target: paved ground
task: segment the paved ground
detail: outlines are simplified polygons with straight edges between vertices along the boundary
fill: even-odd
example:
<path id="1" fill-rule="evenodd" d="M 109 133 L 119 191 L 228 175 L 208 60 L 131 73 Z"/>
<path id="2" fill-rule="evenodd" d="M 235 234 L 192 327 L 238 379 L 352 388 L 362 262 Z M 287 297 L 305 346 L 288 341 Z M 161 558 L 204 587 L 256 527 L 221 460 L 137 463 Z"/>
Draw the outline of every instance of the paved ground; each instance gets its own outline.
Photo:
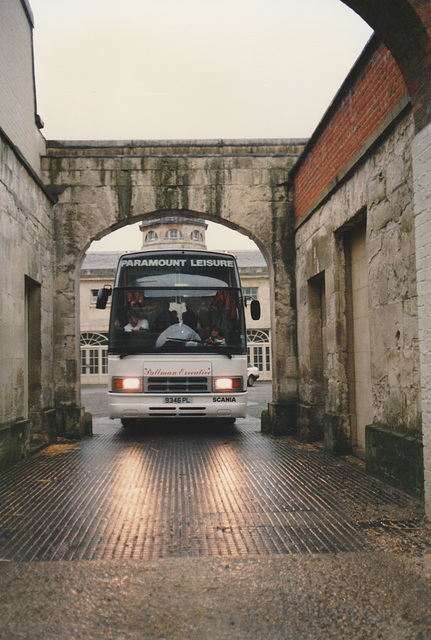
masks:
<path id="1" fill-rule="evenodd" d="M 250 419 L 235 427 L 208 426 L 170 423 L 140 431 L 126 432 L 116 423 L 96 418 L 96 432 L 92 439 L 77 445 L 64 444 L 50 447 L 4 475 L 0 492 L 2 505 L 0 544 L 0 557 L 13 561 L 140 558 L 179 556 L 239 556 L 276 554 L 357 551 L 366 546 L 362 533 L 346 515 L 345 500 L 360 494 L 360 501 L 400 502 L 400 496 L 378 486 L 364 482 L 364 476 L 356 470 L 352 477 L 331 457 L 322 466 L 322 452 L 287 441 L 278 442 L 259 434 L 257 421 Z M 341 503 L 337 491 L 343 494 Z"/>
<path id="2" fill-rule="evenodd" d="M 118 422 L 105 419 L 104 395 L 97 391 L 86 394 L 86 405 L 94 408 L 94 437 L 80 443 L 59 442 L 0 475 L 0 638 L 53 639 L 252 638 L 383 638 L 389 640 L 431 638 L 431 540 L 424 525 L 421 506 L 411 498 L 366 476 L 360 467 L 326 454 L 321 447 L 261 435 L 257 418 L 251 415 L 229 428 L 215 424 L 171 423 L 147 425 L 146 429 L 126 432 Z M 256 409 L 265 393 L 263 386 L 255 393 Z"/>

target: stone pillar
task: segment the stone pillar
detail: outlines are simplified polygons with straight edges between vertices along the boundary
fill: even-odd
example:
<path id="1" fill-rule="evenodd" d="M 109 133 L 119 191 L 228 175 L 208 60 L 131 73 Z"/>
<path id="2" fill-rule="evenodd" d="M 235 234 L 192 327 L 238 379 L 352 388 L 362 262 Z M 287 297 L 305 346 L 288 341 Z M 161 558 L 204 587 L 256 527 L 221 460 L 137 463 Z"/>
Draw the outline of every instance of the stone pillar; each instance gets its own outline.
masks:
<path id="1" fill-rule="evenodd" d="M 92 433 L 91 417 L 81 405 L 80 391 L 79 298 L 79 271 L 82 259 L 74 232 L 76 211 L 69 205 L 59 203 L 56 207 L 55 229 L 56 243 L 56 267 L 54 309 L 54 364 L 56 427 L 57 436 L 76 439 Z"/>
<path id="2" fill-rule="evenodd" d="M 421 374 L 423 447 L 424 459 L 424 483 L 426 516 L 431 520 L 431 123 L 415 136 L 412 147 L 413 163 L 414 197 L 417 281 L 418 301 L 419 335 Z"/>
<path id="3" fill-rule="evenodd" d="M 295 272 L 295 259 L 293 209 L 293 204 L 283 185 L 277 184 L 273 176 L 272 185 L 272 263 L 269 267 L 271 282 L 271 291 L 273 386 L 273 401 L 262 417 L 262 431 L 278 435 L 295 433 L 297 428 L 298 375 L 297 354 Z"/>

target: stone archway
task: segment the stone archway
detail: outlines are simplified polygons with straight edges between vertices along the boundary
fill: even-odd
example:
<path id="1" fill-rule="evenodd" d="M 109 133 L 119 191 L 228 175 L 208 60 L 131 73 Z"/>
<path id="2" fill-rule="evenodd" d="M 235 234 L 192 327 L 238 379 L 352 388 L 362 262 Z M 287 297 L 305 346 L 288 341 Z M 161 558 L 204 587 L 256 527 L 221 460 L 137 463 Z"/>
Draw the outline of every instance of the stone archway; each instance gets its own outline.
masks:
<path id="1" fill-rule="evenodd" d="M 274 344 L 273 356 L 274 397 L 278 403 L 295 407 L 297 384 L 295 323 L 293 216 L 292 204 L 286 196 L 285 187 L 291 169 L 304 146 L 304 141 L 189 143 L 183 146 L 175 143 L 130 144 L 118 143 L 52 143 L 43 162 L 45 182 L 58 199 L 55 209 L 56 243 L 55 355 L 56 403 L 63 426 L 59 430 L 75 436 L 81 411 L 79 377 L 77 368 L 79 343 L 79 272 L 84 253 L 92 241 L 131 222 L 166 215 L 197 217 L 222 223 L 247 235 L 256 242 L 267 260 L 272 288 L 272 332 Z"/>

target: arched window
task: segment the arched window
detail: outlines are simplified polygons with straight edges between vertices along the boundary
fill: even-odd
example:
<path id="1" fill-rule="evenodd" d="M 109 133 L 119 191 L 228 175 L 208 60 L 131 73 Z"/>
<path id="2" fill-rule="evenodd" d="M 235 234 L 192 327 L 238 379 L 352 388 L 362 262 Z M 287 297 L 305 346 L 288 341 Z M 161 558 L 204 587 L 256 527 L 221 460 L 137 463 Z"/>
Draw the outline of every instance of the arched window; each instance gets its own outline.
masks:
<path id="1" fill-rule="evenodd" d="M 157 233 L 154 231 L 149 231 L 145 237 L 145 242 L 153 242 L 157 241 L 158 237 Z"/>
<path id="2" fill-rule="evenodd" d="M 197 230 L 193 230 L 190 236 L 191 240 L 201 242 L 203 242 L 203 235 Z"/>
<path id="3" fill-rule="evenodd" d="M 257 329 L 259 330 L 248 330 L 247 333 L 247 340 L 249 343 L 252 342 L 254 343 L 269 342 L 269 331 L 267 330 L 261 330 Z"/>
<path id="4" fill-rule="evenodd" d="M 108 341 L 108 337 L 107 334 L 91 332 L 83 332 L 80 337 L 80 346 L 89 345 L 107 345 Z"/>
<path id="5" fill-rule="evenodd" d="M 175 229 L 170 229 L 166 232 L 165 237 L 167 239 L 174 240 L 178 239 L 183 238 L 183 236 L 182 232 L 178 229 L 177 229 L 173 228 Z"/>

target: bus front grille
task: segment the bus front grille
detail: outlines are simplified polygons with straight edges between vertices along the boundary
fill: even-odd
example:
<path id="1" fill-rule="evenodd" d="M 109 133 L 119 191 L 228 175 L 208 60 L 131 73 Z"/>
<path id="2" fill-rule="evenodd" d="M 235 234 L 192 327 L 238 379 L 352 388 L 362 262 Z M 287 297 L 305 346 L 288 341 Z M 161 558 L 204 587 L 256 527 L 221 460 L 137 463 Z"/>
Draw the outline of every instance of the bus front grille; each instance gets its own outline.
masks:
<path id="1" fill-rule="evenodd" d="M 204 377 L 148 377 L 146 381 L 146 391 L 150 393 L 159 393 L 163 394 L 176 393 L 205 393 L 209 392 L 211 388 L 210 383 L 210 378 Z"/>

